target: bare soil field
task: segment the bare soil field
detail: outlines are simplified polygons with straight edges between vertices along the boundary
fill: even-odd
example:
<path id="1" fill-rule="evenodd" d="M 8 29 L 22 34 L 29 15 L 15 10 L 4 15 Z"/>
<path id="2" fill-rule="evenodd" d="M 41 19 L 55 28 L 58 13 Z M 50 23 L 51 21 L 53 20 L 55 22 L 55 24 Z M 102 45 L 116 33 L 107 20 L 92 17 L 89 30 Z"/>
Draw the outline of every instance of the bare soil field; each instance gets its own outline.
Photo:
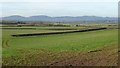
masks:
<path id="1" fill-rule="evenodd" d="M 111 45 L 113 46 L 105 47 L 105 48 L 93 51 L 89 51 L 88 53 L 80 53 L 77 55 L 70 58 L 66 58 L 66 61 L 65 59 L 61 61 L 57 61 L 51 64 L 53 66 L 117 66 L 118 62 L 118 55 L 117 46 L 115 45 Z"/>

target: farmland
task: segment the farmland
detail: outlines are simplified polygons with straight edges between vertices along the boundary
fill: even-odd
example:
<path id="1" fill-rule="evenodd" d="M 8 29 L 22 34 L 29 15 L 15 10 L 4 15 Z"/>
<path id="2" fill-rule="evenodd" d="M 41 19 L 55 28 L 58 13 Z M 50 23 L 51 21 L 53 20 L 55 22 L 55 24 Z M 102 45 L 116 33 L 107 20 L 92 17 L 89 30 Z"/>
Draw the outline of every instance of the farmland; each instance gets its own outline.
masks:
<path id="1" fill-rule="evenodd" d="M 37 36 L 19 37 L 13 37 L 10 35 L 17 34 L 36 33 L 40 33 L 57 32 L 70 31 L 74 30 L 89 29 L 86 27 L 6 27 L 6 29 L 3 29 L 2 32 L 3 36 L 2 37 L 3 58 L 3 65 L 22 66 L 22 65 L 25 66 L 50 66 L 51 65 L 56 66 L 54 65 L 61 66 L 65 66 L 63 65 L 69 66 L 94 65 L 111 65 L 109 66 L 117 65 L 117 56 L 118 34 L 118 29 L 110 29 L 100 30 L 85 32 L 72 33 L 62 34 L 47 35 L 41 36 Z M 97 63 L 95 63 L 99 61 L 101 62 Z M 28 28 L 30 29 L 25 29 Z M 12 29 L 9 29 L 10 28 Z"/>

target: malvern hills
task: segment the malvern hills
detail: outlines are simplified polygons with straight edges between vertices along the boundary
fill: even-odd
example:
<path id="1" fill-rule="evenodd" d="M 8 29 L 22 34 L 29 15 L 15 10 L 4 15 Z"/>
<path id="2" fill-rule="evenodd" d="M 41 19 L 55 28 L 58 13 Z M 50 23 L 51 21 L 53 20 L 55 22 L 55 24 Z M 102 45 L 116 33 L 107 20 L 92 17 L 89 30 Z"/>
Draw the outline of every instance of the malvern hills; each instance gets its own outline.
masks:
<path id="1" fill-rule="evenodd" d="M 52 17 L 43 15 L 39 15 L 35 16 L 25 17 L 17 15 L 13 15 L 13 16 L 4 17 L 1 19 L 6 20 L 11 20 L 24 21 L 75 21 L 88 20 L 117 20 L 117 17 L 106 17 L 92 16 L 75 16 L 77 17 L 70 16 L 66 16 Z"/>
<path id="2" fill-rule="evenodd" d="M 65 16 L 53 17 L 42 15 L 32 16 L 26 17 L 18 15 L 11 15 L 13 16 L 2 17 L 2 20 L 13 21 L 31 21 L 42 22 L 40 21 L 45 22 L 74 22 L 87 21 L 117 21 L 117 17 L 107 17 L 93 16 L 75 16 L 77 17 L 71 16 Z"/>

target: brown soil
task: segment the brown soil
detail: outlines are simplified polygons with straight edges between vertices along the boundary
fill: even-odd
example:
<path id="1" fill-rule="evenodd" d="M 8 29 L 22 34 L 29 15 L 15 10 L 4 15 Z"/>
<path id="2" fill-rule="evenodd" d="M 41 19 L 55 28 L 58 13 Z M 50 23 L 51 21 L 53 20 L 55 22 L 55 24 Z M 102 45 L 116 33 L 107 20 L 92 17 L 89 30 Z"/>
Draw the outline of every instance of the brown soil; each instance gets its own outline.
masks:
<path id="1" fill-rule="evenodd" d="M 20 56 L 3 57 L 3 66 L 117 66 L 118 62 L 118 52 L 120 53 L 118 50 L 118 49 L 117 45 L 109 45 L 111 46 L 107 46 L 101 49 L 92 50 L 87 52 L 82 52 L 78 53 L 74 52 L 76 53 L 72 52 L 62 51 L 58 53 L 57 52 L 55 53 L 48 50 L 42 49 L 35 49 L 33 50 L 32 48 L 32 54 L 30 49 L 30 52 L 29 50 L 25 50 L 25 51 L 20 49 L 20 50 L 17 51 L 22 53 L 22 58 L 21 56 L 19 57 Z"/>
<path id="2" fill-rule="evenodd" d="M 80 53 L 76 56 L 74 56 L 65 60 L 61 61 L 57 61 L 53 63 L 49 64 L 52 66 L 117 66 L 118 62 L 118 55 L 117 46 L 115 45 L 111 45 L 113 46 L 106 47 L 102 49 L 98 50 L 90 51 L 87 53 Z"/>

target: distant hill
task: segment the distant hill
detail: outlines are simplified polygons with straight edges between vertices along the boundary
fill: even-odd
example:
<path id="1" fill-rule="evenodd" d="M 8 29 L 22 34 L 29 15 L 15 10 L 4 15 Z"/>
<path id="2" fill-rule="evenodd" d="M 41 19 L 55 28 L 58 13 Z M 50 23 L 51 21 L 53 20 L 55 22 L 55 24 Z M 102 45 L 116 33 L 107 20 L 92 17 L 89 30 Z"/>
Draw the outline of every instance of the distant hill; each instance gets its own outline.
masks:
<path id="1" fill-rule="evenodd" d="M 106 17 L 92 16 L 75 16 L 77 17 L 68 16 L 54 17 L 53 17 L 42 15 L 35 16 L 25 17 L 17 15 L 12 15 L 14 16 L 3 17 L 2 20 L 16 21 L 35 21 L 40 22 L 38 21 L 42 22 L 40 21 L 45 22 L 75 22 L 88 21 L 115 21 L 118 19 L 115 17 Z"/>

